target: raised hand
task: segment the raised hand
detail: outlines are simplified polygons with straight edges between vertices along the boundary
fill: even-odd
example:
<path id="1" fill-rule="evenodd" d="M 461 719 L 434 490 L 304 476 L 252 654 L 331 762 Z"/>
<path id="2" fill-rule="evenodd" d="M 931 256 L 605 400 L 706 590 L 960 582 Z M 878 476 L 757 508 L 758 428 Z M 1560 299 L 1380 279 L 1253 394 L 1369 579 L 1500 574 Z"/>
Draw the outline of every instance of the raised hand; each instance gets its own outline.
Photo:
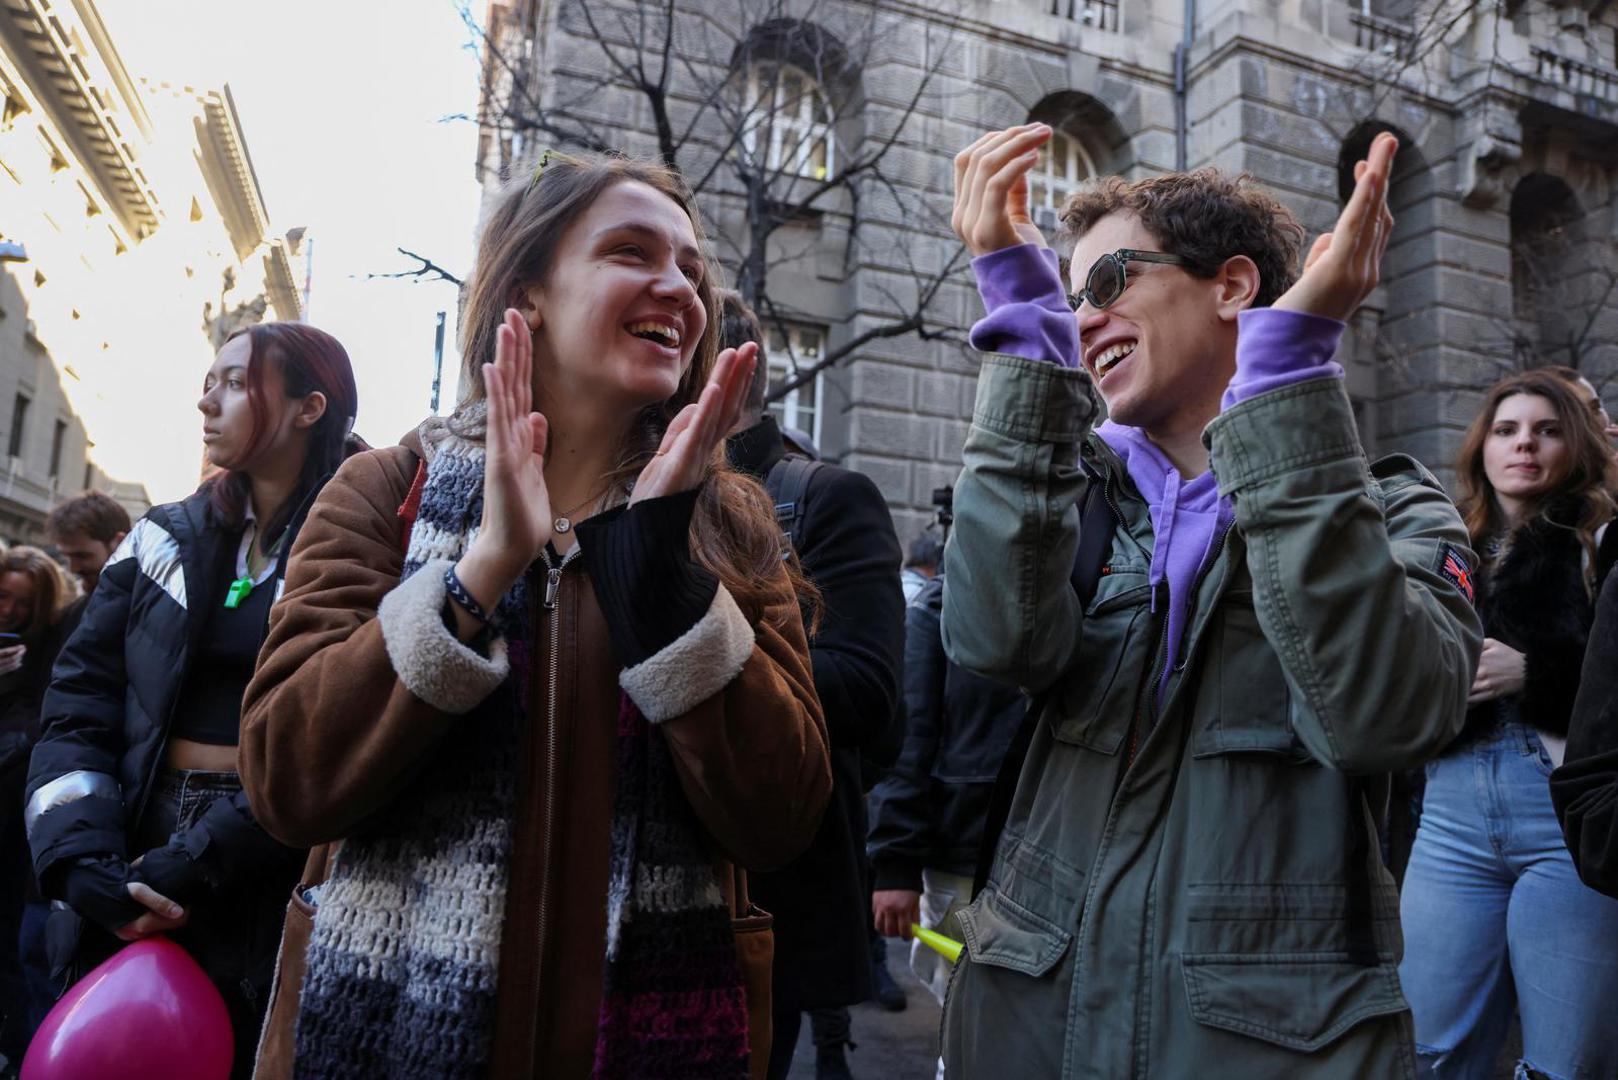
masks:
<path id="1" fill-rule="evenodd" d="M 519 312 L 508 309 L 503 325 L 498 329 L 494 363 L 482 365 L 488 412 L 485 446 L 484 509 L 478 536 L 456 569 L 461 581 L 485 609 L 491 611 L 500 598 L 538 556 L 552 537 L 553 522 L 543 468 L 548 429 L 544 416 L 532 410 L 532 337 Z"/>
<path id="2" fill-rule="evenodd" d="M 1010 247 L 1030 243 L 1045 247 L 1046 241 L 1031 219 L 1027 175 L 1037 161 L 1039 150 L 1052 138 L 1052 128 L 1039 122 L 985 134 L 955 157 L 955 194 L 951 226 L 975 257 Z"/>
<path id="3" fill-rule="evenodd" d="M 1366 158 L 1355 167 L 1356 186 L 1334 229 L 1318 238 L 1308 253 L 1300 279 L 1272 305 L 1277 309 L 1292 310 L 1347 321 L 1378 283 L 1380 263 L 1394 225 L 1387 201 L 1389 179 L 1399 144 L 1397 138 L 1385 132 L 1375 137 Z"/>
<path id="4" fill-rule="evenodd" d="M 709 381 L 696 402 L 685 406 L 670 424 L 656 453 L 643 469 L 634 486 L 630 504 L 695 488 L 702 482 L 718 445 L 733 428 L 739 418 L 757 362 L 758 345 L 748 342 L 737 349 L 727 349 L 720 353 Z"/>

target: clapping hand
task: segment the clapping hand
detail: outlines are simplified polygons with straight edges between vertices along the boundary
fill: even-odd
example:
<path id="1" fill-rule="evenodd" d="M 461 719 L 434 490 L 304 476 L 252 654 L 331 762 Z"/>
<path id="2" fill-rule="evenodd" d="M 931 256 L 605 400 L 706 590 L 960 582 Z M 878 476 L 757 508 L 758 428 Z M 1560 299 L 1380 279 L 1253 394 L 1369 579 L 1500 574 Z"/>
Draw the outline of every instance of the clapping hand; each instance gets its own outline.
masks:
<path id="1" fill-rule="evenodd" d="M 955 156 L 955 194 L 951 226 L 975 257 L 1027 243 L 1045 247 L 1046 241 L 1030 217 L 1027 175 L 1037 161 L 1040 149 L 1052 138 L 1052 128 L 1039 122 L 985 134 Z"/>
<path id="2" fill-rule="evenodd" d="M 630 505 L 649 499 L 693 489 L 702 482 L 718 445 L 731 431 L 740 417 L 757 362 L 758 347 L 756 343 L 746 343 L 736 349 L 727 349 L 720 353 L 710 378 L 696 402 L 687 405 L 671 421 L 658 449 L 639 475 L 630 498 Z"/>
<path id="3" fill-rule="evenodd" d="M 1397 138 L 1385 131 L 1374 139 L 1365 160 L 1355 166 L 1356 187 L 1333 230 L 1319 237 L 1309 251 L 1301 278 L 1273 304 L 1275 309 L 1296 311 L 1346 321 L 1378 284 L 1380 263 L 1394 225 L 1387 201 L 1388 187 L 1394 158 L 1399 148 Z"/>
<path id="4" fill-rule="evenodd" d="M 521 314 L 509 308 L 497 333 L 494 362 L 482 366 L 487 405 L 483 515 L 478 535 L 456 569 L 461 581 L 488 612 L 551 541 L 553 522 L 543 468 L 548 429 L 545 417 L 532 409 L 532 336 Z"/>

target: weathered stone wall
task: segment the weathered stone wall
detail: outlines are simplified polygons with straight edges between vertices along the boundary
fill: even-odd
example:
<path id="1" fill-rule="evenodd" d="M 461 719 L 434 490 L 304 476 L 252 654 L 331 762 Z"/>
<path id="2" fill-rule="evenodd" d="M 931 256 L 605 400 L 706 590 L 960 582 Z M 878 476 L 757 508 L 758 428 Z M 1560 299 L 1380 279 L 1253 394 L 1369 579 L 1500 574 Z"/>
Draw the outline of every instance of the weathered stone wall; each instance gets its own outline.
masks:
<path id="1" fill-rule="evenodd" d="M 1395 129 L 1405 142 L 1391 194 L 1397 220 L 1380 287 L 1357 319 L 1341 355 L 1369 450 L 1411 452 L 1444 476 L 1487 385 L 1523 360 L 1519 318 L 1514 317 L 1511 195 L 1522 178 L 1544 173 L 1566 180 L 1581 208 L 1587 267 L 1558 301 L 1594 317 L 1563 320 L 1589 326 L 1577 357 L 1618 413 L 1618 292 L 1612 288 L 1612 151 L 1618 115 L 1614 22 L 1523 0 L 1509 17 L 1452 6 L 1435 16 L 1424 2 L 1408 24 L 1366 17 L 1349 0 L 1202 0 L 1190 56 L 1188 163 L 1249 171 L 1294 209 L 1312 234 L 1330 226 L 1339 211 L 1344 171 L 1378 130 Z M 942 43 L 951 48 L 884 164 L 885 185 L 863 192 L 857 225 L 847 202 L 778 236 L 769 292 L 790 302 L 795 318 L 826 326 L 832 347 L 891 316 L 887 293 L 914 289 L 914 275 L 943 265 L 955 247 L 947 229 L 953 154 L 983 131 L 1039 117 L 1079 136 L 1101 169 L 1136 177 L 1175 167 L 1174 52 L 1182 34 L 1183 4 L 1174 0 L 1121 0 L 1114 30 L 1083 21 L 1083 0 L 1030 0 L 963 0 L 944 12 L 897 3 L 878 3 L 882 32 L 842 95 L 837 136 L 845 148 L 893 130 Z M 891 503 L 904 540 L 926 522 L 929 492 L 954 478 L 972 405 L 977 360 L 959 344 L 906 337 L 875 341 L 826 377 L 823 449 L 829 457 L 871 475 Z M 604 58 L 570 0 L 538 6 L 538 83 L 547 101 L 609 129 L 627 150 L 650 154 L 656 145 L 644 99 L 630 88 L 601 86 Z M 694 6 L 675 39 L 710 76 L 728 62 L 717 42 L 734 39 L 736 27 L 719 33 Z M 940 289 L 933 315 L 963 333 L 982 309 L 964 272 Z M 720 182 L 705 202 L 716 233 L 736 235 L 744 220 L 735 193 Z M 817 16 L 843 30 L 871 17 L 870 5 L 820 3 Z M 681 160 L 688 172 L 707 170 L 716 146 Z M 1429 28 L 1454 27 L 1443 41 Z M 851 227 L 860 242 L 844 251 Z"/>

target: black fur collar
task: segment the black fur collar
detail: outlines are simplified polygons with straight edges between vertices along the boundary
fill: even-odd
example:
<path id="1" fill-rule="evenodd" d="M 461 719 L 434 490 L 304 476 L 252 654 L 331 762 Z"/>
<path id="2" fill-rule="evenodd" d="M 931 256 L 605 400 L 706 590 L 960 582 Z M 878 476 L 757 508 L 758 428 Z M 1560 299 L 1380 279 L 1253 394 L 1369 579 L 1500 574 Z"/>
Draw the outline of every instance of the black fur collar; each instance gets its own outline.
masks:
<path id="1" fill-rule="evenodd" d="M 1574 529 L 1558 522 L 1571 518 L 1562 506 L 1555 506 L 1547 516 L 1538 516 L 1514 532 L 1506 555 L 1493 566 L 1486 564 L 1479 573 L 1478 606 L 1485 634 L 1527 656 L 1525 686 L 1515 703 L 1522 720 L 1540 730 L 1559 735 L 1566 733 L 1594 608 L 1584 582 L 1582 546 Z M 1498 716 L 1497 702 L 1473 708 L 1468 727 L 1490 722 Z"/>

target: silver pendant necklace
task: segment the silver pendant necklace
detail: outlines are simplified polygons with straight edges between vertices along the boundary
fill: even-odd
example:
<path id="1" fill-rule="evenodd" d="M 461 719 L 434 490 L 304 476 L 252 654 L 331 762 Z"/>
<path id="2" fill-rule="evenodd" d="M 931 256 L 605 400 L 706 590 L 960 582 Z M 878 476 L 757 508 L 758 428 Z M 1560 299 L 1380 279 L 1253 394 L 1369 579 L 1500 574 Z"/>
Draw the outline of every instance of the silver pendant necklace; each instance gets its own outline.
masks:
<path id="1" fill-rule="evenodd" d="M 553 520 L 553 531 L 557 534 L 566 534 L 573 528 L 572 515 L 599 498 L 597 495 L 593 495 L 559 515 Z"/>

